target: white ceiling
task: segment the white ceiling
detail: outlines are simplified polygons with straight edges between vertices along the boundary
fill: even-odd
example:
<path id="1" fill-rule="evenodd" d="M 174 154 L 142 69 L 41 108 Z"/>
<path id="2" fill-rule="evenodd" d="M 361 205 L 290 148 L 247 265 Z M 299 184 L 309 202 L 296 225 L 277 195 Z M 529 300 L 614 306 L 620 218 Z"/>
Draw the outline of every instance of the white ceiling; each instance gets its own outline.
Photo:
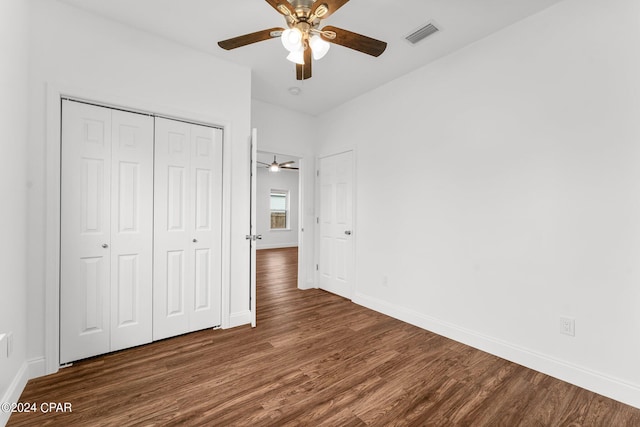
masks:
<path id="1" fill-rule="evenodd" d="M 285 59 L 287 53 L 277 38 L 229 51 L 218 48 L 217 41 L 273 27 L 286 27 L 284 18 L 263 0 L 60 0 L 67 3 L 148 32 L 209 53 L 219 58 L 250 67 L 252 71 L 252 98 L 314 115 L 320 114 L 385 83 L 561 1 L 553 0 L 352 0 L 323 22 L 321 26 L 332 25 L 388 42 L 387 50 L 379 57 L 375 58 L 334 44 L 326 57 L 313 63 L 313 77 L 303 82 L 295 80 L 295 65 Z M 442 30 L 413 47 L 403 38 L 430 20 Z M 287 88 L 298 86 L 303 92 L 297 96 L 291 95 Z"/>

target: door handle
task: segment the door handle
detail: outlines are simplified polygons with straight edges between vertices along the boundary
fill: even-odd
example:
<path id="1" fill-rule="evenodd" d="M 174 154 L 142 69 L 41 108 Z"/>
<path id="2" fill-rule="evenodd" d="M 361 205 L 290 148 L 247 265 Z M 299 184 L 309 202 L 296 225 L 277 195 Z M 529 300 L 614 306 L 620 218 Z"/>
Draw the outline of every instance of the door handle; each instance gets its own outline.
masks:
<path id="1" fill-rule="evenodd" d="M 255 236 L 256 240 L 262 240 L 263 236 L 261 235 L 257 235 Z"/>
<path id="2" fill-rule="evenodd" d="M 101 245 L 103 249 L 104 247 L 105 249 L 109 247 L 109 245 L 105 243 Z"/>
<path id="3" fill-rule="evenodd" d="M 350 235 L 352 234 L 351 230 L 346 230 L 344 233 L 344 234 L 349 236 Z"/>
<path id="4" fill-rule="evenodd" d="M 193 243 L 197 243 L 199 241 L 195 238 L 191 241 L 193 241 Z"/>

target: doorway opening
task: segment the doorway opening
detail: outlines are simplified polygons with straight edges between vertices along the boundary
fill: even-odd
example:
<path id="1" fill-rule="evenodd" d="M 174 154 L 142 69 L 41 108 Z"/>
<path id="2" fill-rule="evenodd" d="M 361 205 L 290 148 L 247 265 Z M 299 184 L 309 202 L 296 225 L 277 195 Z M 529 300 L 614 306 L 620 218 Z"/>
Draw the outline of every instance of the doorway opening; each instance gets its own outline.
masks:
<path id="1" fill-rule="evenodd" d="M 287 154 L 262 151 L 257 152 L 256 207 L 256 230 L 261 239 L 256 242 L 256 246 L 258 259 L 277 259 L 279 254 L 287 254 L 288 271 L 295 271 L 295 277 L 287 277 L 288 281 L 292 280 L 298 285 L 299 266 L 298 262 L 302 259 L 302 184 L 301 180 L 302 172 L 301 158 Z M 260 270 L 255 271 L 260 276 Z M 296 256 L 291 256 L 294 251 Z"/>

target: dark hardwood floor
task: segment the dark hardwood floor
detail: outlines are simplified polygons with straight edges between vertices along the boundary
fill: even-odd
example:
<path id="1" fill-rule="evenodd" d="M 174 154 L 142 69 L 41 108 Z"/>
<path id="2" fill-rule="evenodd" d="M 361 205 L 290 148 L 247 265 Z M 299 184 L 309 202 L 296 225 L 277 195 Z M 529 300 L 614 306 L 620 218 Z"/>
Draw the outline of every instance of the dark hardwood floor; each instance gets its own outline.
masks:
<path id="1" fill-rule="evenodd" d="M 67 402 L 72 404 L 72 413 L 16 413 L 10 418 L 9 426 L 165 426 L 169 425 L 244 426 L 557 426 L 640 426 L 640 410 L 622 404 L 356 305 L 344 299 L 319 290 L 299 291 L 296 287 L 296 249 L 258 251 L 258 328 L 243 327 L 227 330 L 206 330 L 79 362 L 54 375 L 29 381 L 20 402 Z"/>

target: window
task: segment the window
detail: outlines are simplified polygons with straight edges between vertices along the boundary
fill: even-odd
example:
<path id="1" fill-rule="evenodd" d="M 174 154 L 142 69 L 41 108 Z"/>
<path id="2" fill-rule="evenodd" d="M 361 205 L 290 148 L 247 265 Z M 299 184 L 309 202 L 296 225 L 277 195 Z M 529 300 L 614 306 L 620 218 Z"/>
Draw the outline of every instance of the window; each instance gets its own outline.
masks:
<path id="1" fill-rule="evenodd" d="M 278 229 L 285 230 L 289 228 L 289 192 L 285 190 L 271 190 L 270 195 L 270 213 L 271 219 L 269 228 L 277 230 Z"/>

